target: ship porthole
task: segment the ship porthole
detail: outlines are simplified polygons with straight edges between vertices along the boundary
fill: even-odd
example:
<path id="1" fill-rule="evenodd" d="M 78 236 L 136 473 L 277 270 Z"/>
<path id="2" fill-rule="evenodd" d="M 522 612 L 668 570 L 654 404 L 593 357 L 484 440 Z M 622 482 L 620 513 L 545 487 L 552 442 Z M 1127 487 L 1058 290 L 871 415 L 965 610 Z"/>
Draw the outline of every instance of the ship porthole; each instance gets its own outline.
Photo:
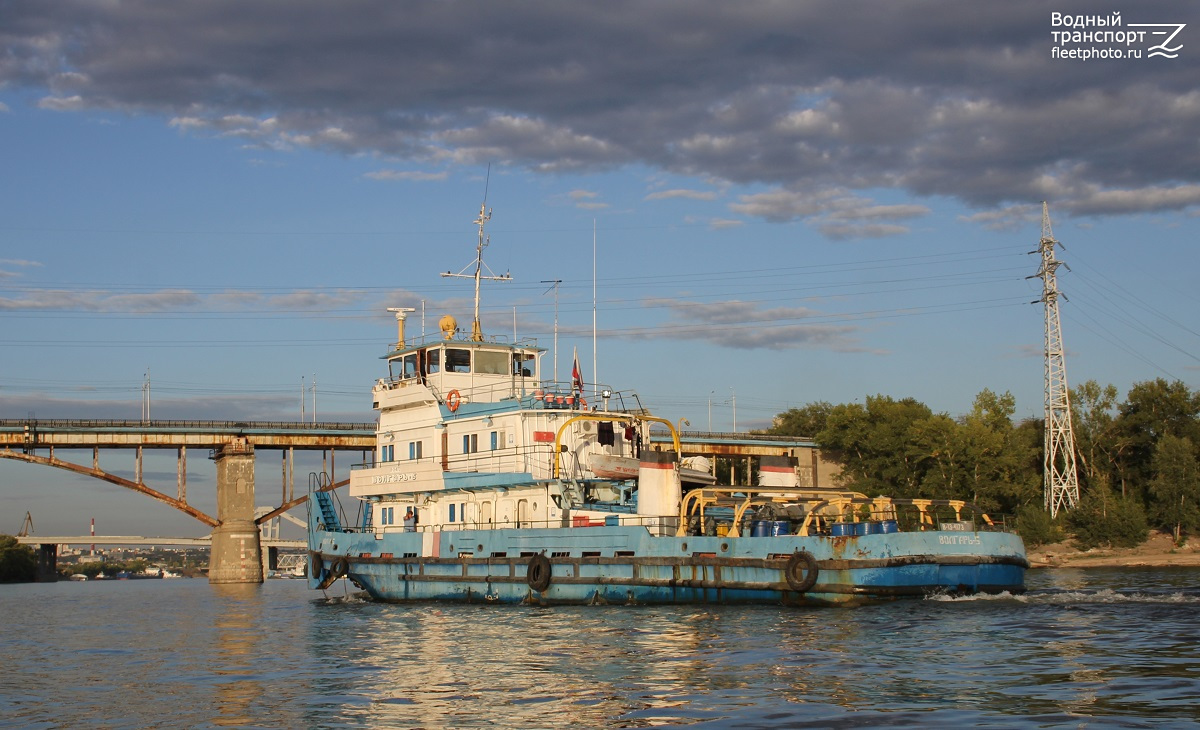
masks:
<path id="1" fill-rule="evenodd" d="M 685 541 L 681 546 L 681 550 L 685 553 L 688 549 L 688 545 Z"/>

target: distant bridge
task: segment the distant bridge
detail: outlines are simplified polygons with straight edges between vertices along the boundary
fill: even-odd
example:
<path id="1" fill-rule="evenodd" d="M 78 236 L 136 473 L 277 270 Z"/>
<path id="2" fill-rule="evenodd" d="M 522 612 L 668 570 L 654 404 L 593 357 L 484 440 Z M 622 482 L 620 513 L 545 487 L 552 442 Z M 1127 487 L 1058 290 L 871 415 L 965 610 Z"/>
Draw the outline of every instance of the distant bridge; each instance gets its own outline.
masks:
<path id="1" fill-rule="evenodd" d="M 166 546 L 208 548 L 211 544 L 211 536 L 197 537 L 152 537 L 130 536 L 33 536 L 17 536 L 17 542 L 26 545 L 92 545 L 149 547 Z M 261 545 L 268 548 L 303 549 L 307 546 L 305 540 L 293 540 L 262 538 Z"/>

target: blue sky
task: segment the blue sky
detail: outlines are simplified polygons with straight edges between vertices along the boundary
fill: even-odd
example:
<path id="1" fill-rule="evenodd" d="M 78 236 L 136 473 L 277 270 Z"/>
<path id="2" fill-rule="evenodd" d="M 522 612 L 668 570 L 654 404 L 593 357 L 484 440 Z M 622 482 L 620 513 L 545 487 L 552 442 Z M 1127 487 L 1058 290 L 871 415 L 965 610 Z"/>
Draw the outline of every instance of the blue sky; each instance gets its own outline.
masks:
<path id="1" fill-rule="evenodd" d="M 484 286 L 484 331 L 527 334 L 552 347 L 555 294 L 544 281 L 559 279 L 559 373 L 565 380 L 573 347 L 592 382 L 592 282 L 594 240 L 599 381 L 636 392 L 657 415 L 725 431 L 759 428 L 784 409 L 815 401 L 850 402 L 879 392 L 959 416 L 983 388 L 1015 395 L 1018 419 L 1042 415 L 1042 313 L 1035 250 L 1040 233 L 1040 200 L 1047 200 L 1068 271 L 1059 270 L 1068 378 L 1128 386 L 1157 376 L 1198 386 L 1196 231 L 1200 228 L 1200 114 L 1194 8 L 1152 1 L 1125 9 L 1123 23 L 1185 23 L 1177 59 L 1053 60 L 1050 13 L 1042 3 L 487 3 L 288 3 L 122 4 L 9 2 L 0 36 L 0 418 L 138 418 L 144 374 L 150 371 L 154 418 L 298 419 L 301 383 L 316 380 L 320 418 L 371 421 L 369 388 L 394 329 L 388 306 L 426 306 L 427 332 L 444 312 L 469 322 L 470 283 L 438 277 L 466 266 L 474 256 L 474 219 L 485 192 L 493 215 L 485 261 L 514 280 Z M 201 525 L 117 487 L 6 461 L 0 464 L 1 531 L 15 531 L 27 509 L 41 532 L 81 532 L 93 515 L 108 533 L 195 534 Z M 211 464 L 194 455 L 188 490 L 198 507 L 211 500 Z M 267 454 L 260 493 L 276 495 L 277 461 Z M 156 487 L 173 494 L 174 461 L 166 459 Z M 1093 13 L 1089 4 L 1063 3 L 1058 12 Z M 132 471 L 132 460 L 117 454 L 112 468 Z"/>

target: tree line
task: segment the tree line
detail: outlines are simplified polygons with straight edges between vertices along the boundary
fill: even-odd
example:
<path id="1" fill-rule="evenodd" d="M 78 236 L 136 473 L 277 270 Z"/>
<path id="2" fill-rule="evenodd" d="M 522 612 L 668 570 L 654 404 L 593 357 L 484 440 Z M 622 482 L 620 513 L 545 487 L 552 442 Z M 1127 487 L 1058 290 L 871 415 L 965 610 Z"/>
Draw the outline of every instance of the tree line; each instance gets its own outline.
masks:
<path id="1" fill-rule="evenodd" d="M 1070 390 L 1080 502 L 1053 521 L 1046 510 L 1043 486 L 1044 419 L 1013 420 L 1015 400 L 1010 393 L 979 392 L 967 414 L 955 419 L 911 398 L 896 399 L 885 395 L 868 396 L 864 402 L 835 405 L 819 401 L 780 413 L 766 434 L 813 437 L 825 457 L 841 466 L 840 485 L 870 495 L 969 500 L 995 515 L 1008 515 L 1027 542 L 1034 546 L 1072 536 L 1080 547 L 1137 545 L 1147 539 L 1150 528 L 1170 532 L 1178 543 L 1200 527 L 1200 394 L 1178 381 L 1159 379 L 1135 384 L 1121 402 L 1116 387 L 1088 381 Z"/>

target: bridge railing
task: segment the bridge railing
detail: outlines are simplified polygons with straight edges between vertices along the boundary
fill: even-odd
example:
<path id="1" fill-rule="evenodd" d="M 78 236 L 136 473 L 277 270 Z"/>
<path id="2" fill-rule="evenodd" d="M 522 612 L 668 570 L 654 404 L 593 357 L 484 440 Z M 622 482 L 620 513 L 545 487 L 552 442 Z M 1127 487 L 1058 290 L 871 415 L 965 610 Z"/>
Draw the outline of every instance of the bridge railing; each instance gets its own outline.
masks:
<path id="1" fill-rule="evenodd" d="M 184 420 L 148 420 L 80 419 L 0 419 L 0 429 L 11 430 L 22 430 L 27 427 L 41 429 L 92 429 L 115 428 L 140 429 L 148 428 L 214 430 L 292 430 L 313 431 L 328 430 L 373 432 L 377 425 L 373 422 L 322 422 L 248 421 Z"/>

